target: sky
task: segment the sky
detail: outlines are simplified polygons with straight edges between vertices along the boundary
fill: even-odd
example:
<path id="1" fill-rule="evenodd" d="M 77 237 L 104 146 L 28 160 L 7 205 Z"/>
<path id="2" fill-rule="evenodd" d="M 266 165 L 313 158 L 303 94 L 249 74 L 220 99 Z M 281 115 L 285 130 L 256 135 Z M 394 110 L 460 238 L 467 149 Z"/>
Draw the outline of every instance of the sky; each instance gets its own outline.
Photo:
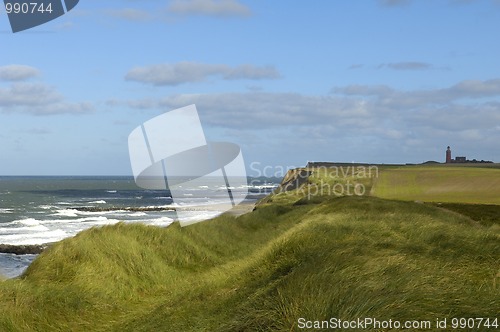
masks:
<path id="1" fill-rule="evenodd" d="M 451 145 L 453 156 L 500 161 L 500 0 L 372 0 L 346 1 L 160 0 L 80 0 L 78 6 L 62 17 L 24 32 L 12 33 L 5 10 L 0 9 L 0 175 L 132 175 L 128 147 L 128 135 L 145 121 L 169 111 L 195 103 L 208 140 L 231 142 L 240 145 L 249 175 L 280 175 L 285 168 L 304 166 L 308 161 L 387 163 L 421 163 L 429 160 L 444 161 L 446 146 Z"/>

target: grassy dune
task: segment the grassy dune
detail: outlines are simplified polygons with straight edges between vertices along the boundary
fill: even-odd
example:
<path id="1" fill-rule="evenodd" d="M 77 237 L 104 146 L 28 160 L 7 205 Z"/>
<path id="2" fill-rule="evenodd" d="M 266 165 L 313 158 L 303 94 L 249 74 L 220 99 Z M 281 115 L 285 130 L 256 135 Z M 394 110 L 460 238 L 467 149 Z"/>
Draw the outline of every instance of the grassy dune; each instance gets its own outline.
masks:
<path id="1" fill-rule="evenodd" d="M 390 167 L 382 169 L 372 189 L 372 194 L 378 197 L 391 199 L 412 200 L 417 200 L 429 202 L 447 202 L 481 204 L 500 204 L 500 168 L 488 167 L 443 166 L 416 166 Z"/>
<path id="2" fill-rule="evenodd" d="M 178 224 L 165 228 L 121 224 L 88 230 L 55 245 L 40 256 L 20 279 L 0 282 L 0 331 L 298 331 L 297 320 L 302 317 L 312 321 L 332 318 L 353 319 L 364 317 L 399 320 L 431 320 L 455 317 L 495 317 L 500 307 L 500 230 L 497 224 L 482 225 L 464 216 L 429 205 L 367 197 L 342 197 L 320 196 L 310 200 L 289 194 L 286 199 L 264 204 L 252 213 L 238 217 L 222 216 L 210 221 L 180 229 Z"/>

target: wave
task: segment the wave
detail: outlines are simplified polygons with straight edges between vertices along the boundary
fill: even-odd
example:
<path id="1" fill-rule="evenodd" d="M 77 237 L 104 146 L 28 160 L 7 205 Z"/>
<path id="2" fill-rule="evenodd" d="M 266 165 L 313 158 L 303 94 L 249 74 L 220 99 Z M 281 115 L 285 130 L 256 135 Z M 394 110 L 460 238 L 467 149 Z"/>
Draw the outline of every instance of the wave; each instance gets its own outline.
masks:
<path id="1" fill-rule="evenodd" d="M 123 212 L 127 211 L 138 212 L 154 212 L 171 211 L 176 209 L 171 205 L 162 205 L 160 206 L 154 205 L 152 206 L 143 206 L 121 207 L 97 207 L 91 206 L 77 207 L 73 208 L 78 212 Z"/>
<path id="2" fill-rule="evenodd" d="M 167 199 L 172 200 L 172 197 L 168 196 L 158 196 L 160 197 L 155 197 L 152 199 L 158 199 L 156 200 L 163 199 Z"/>
<path id="3" fill-rule="evenodd" d="M 104 216 L 90 216 L 88 217 L 79 218 L 71 219 L 52 219 L 40 220 L 32 218 L 28 218 L 24 219 L 16 220 L 9 223 L 5 223 L 4 225 L 21 225 L 21 227 L 37 227 L 36 226 L 52 224 L 76 223 L 91 222 L 95 222 L 99 223 L 106 222 L 120 222 L 116 219 L 110 219 Z M 14 227 L 4 228 L 0 227 L 0 230 L 15 230 L 21 228 L 19 227 Z"/>
<path id="4" fill-rule="evenodd" d="M 147 216 L 147 214 L 143 212 L 136 212 L 129 215 L 135 217 L 143 216 Z"/>
<path id="5" fill-rule="evenodd" d="M 55 223 L 60 224 L 73 224 L 78 223 L 76 224 L 82 223 L 99 225 L 106 224 L 111 224 L 119 222 L 121 220 L 115 219 L 110 219 L 104 216 L 97 216 L 93 217 L 88 217 L 72 219 L 49 220 L 43 221 L 42 222 L 46 224 L 51 224 Z"/>
<path id="6" fill-rule="evenodd" d="M 8 214 L 13 213 L 13 211 L 12 213 L 13 209 L 3 208 L 1 210 L 0 208 L 0 213 L 4 214 Z"/>
<path id="7" fill-rule="evenodd" d="M 63 209 L 56 211 L 56 213 L 52 214 L 51 215 L 51 216 L 66 217 L 77 217 L 78 210 L 74 209 Z"/>
<path id="8" fill-rule="evenodd" d="M 18 227 L 0 227 L 0 234 L 12 234 L 30 232 L 30 233 L 44 231 L 48 231 L 49 229 L 42 225 L 40 221 L 32 218 L 28 218 L 26 219 L 16 220 L 5 225 L 13 225 Z"/>
<path id="9" fill-rule="evenodd" d="M 99 200 L 95 201 L 89 202 L 89 204 L 106 204 L 107 202 L 103 200 Z"/>
<path id="10" fill-rule="evenodd" d="M 38 255 L 34 254 L 26 254 L 18 255 L 14 254 L 0 253 L 0 274 L 8 278 L 13 278 L 21 275 L 24 271 L 32 262 Z"/>
<path id="11" fill-rule="evenodd" d="M 174 220 L 174 219 L 167 217 L 162 217 L 160 218 L 147 220 L 141 221 L 143 222 L 147 222 L 147 225 L 154 226 L 165 227 L 170 225 Z"/>
<path id="12" fill-rule="evenodd" d="M 35 233 L 28 233 L 10 234 L 0 235 L 0 243 L 4 244 L 15 245 L 33 245 L 49 243 L 59 241 L 69 236 L 63 229 L 57 229 L 55 230 L 47 231 Z"/>
<path id="13" fill-rule="evenodd" d="M 43 210 L 48 210 L 53 209 L 58 207 L 51 205 L 41 205 L 39 206 L 38 207 Z"/>
<path id="14" fill-rule="evenodd" d="M 21 219 L 13 221 L 11 224 L 19 224 L 27 226 L 36 226 L 40 225 L 40 221 L 33 218 L 24 218 L 26 219 Z"/>

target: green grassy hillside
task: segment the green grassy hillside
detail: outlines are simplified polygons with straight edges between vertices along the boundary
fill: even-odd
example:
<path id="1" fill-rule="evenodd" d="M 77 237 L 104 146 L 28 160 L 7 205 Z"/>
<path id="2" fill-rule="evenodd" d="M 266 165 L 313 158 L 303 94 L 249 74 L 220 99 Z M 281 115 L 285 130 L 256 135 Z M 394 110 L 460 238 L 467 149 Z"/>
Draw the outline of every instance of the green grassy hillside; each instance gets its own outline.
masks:
<path id="1" fill-rule="evenodd" d="M 439 166 L 410 166 L 382 168 L 378 178 L 372 189 L 372 195 L 379 197 L 391 199 L 416 200 L 430 202 L 444 202 L 486 204 L 500 204 L 500 168 L 495 168 L 493 163 L 491 167 Z"/>
<path id="2" fill-rule="evenodd" d="M 495 317 L 500 307 L 500 230 L 497 224 L 482 224 L 467 217 L 429 205 L 367 197 L 317 197 L 310 200 L 297 197 L 265 204 L 252 213 L 238 217 L 222 216 L 212 221 L 181 228 L 178 224 L 165 228 L 121 224 L 88 230 L 55 245 L 41 255 L 21 278 L 0 282 L 0 331 L 298 331 L 298 319 L 323 320 L 332 318 L 353 319 L 364 317 L 398 320 L 431 320 L 456 317 Z"/>

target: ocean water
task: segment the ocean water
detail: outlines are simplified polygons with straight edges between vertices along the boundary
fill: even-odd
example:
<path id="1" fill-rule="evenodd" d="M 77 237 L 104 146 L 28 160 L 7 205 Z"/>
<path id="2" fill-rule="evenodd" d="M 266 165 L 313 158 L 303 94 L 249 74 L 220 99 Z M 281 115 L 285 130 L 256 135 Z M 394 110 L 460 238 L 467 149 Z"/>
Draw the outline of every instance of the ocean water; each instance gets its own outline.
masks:
<path id="1" fill-rule="evenodd" d="M 131 177 L 0 177 L 0 244 L 19 245 L 46 244 L 71 237 L 86 229 L 120 222 L 133 223 L 137 222 L 153 226 L 166 227 L 176 219 L 176 212 L 170 208 L 182 209 L 183 213 L 193 220 L 203 220 L 216 216 L 221 212 L 208 207 L 222 201 L 227 194 L 226 188 L 211 188 L 210 184 L 187 190 L 181 203 L 174 202 L 168 190 L 147 190 L 139 188 Z M 0 254 L 0 274 L 7 277 L 17 276 L 35 259 L 37 255 L 24 255 Z M 255 200 L 275 188 L 278 183 L 252 179 L 244 192 L 247 200 Z"/>

